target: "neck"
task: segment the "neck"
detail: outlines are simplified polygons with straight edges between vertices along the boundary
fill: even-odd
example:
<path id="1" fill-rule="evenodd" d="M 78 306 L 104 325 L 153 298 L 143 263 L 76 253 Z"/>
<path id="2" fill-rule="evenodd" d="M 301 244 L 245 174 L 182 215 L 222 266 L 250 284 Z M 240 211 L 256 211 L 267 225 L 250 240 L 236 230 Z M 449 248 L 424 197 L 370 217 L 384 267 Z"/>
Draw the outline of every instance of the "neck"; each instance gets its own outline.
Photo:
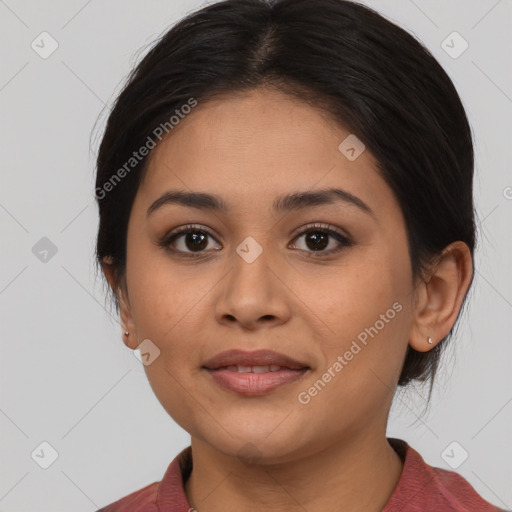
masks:
<path id="1" fill-rule="evenodd" d="M 192 507 L 199 512 L 223 512 L 227 510 L 282 512 L 339 510 L 342 502 L 344 512 L 353 512 L 362 510 L 380 512 L 388 501 L 400 478 L 403 463 L 383 434 L 379 436 L 369 436 L 342 442 L 303 458 L 298 457 L 287 463 L 267 465 L 248 465 L 233 457 L 224 455 L 200 440 L 192 437 L 193 470 L 185 485 L 185 492 Z"/>

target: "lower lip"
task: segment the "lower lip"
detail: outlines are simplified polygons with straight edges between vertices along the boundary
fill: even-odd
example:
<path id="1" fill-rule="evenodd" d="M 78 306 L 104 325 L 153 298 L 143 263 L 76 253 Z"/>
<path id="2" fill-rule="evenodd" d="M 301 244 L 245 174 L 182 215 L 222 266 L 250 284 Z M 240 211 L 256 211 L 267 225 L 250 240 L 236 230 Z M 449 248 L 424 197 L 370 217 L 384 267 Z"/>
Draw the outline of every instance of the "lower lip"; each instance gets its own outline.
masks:
<path id="1" fill-rule="evenodd" d="M 248 373 L 240 373 L 224 369 L 219 369 L 215 370 L 205 369 L 212 377 L 215 382 L 224 388 L 247 396 L 253 396 L 262 395 L 271 391 L 281 386 L 295 381 L 299 379 L 309 370 L 305 368 L 301 370 L 284 369 L 272 372 L 258 373 L 246 372 Z"/>

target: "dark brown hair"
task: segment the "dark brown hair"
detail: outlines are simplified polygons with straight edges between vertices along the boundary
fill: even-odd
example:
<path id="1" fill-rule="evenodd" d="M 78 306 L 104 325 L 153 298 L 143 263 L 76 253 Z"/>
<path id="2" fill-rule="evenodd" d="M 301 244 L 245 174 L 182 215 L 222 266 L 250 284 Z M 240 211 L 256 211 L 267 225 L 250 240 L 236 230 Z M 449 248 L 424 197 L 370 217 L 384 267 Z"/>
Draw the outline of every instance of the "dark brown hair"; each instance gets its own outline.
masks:
<path id="1" fill-rule="evenodd" d="M 431 262 L 450 242 L 465 241 L 473 256 L 476 237 L 472 186 L 474 159 L 471 129 L 460 98 L 449 76 L 426 48 L 410 34 L 368 7 L 346 0 L 226 0 L 205 7 L 185 17 L 160 38 L 131 73 L 109 116 L 97 159 L 96 195 L 100 217 L 96 254 L 98 264 L 109 257 L 119 284 L 125 275 L 127 225 L 132 205 L 147 166 L 147 156 L 134 163 L 131 159 L 135 150 L 145 145 L 159 125 L 172 135 L 169 119 L 193 100 L 202 103 L 213 97 L 263 86 L 272 86 L 310 103 L 356 135 L 375 156 L 381 174 L 395 194 L 405 218 L 413 277 L 420 279 Z M 447 336 L 427 353 L 408 348 L 399 382 L 402 386 L 414 379 L 433 381 L 443 348 L 452 335 L 457 321 Z M 114 293 L 113 299 L 119 313 L 119 304 Z"/>

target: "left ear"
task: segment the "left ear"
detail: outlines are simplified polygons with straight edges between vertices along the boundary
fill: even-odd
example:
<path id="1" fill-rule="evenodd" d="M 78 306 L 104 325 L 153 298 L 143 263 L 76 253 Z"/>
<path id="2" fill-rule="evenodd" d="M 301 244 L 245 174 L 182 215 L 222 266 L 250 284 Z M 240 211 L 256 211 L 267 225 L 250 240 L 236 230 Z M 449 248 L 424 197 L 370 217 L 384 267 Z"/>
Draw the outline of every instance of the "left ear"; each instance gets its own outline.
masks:
<path id="1" fill-rule="evenodd" d="M 449 245 L 443 250 L 431 272 L 428 281 L 420 284 L 417 290 L 417 299 L 412 327 L 409 340 L 409 346 L 420 352 L 425 352 L 430 350 L 448 334 L 457 319 L 463 300 L 469 288 L 473 274 L 473 263 L 469 247 L 463 241 L 456 241 Z M 432 343 L 428 343 L 428 338 L 432 338 Z"/>

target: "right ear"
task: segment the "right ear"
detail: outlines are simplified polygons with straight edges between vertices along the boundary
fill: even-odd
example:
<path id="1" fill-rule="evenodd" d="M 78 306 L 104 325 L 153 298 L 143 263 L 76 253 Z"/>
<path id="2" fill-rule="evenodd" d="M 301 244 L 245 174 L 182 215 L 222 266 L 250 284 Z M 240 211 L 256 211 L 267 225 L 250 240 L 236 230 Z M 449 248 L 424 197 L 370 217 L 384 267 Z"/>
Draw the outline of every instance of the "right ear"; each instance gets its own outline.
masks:
<path id="1" fill-rule="evenodd" d="M 102 267 L 104 274 L 111 288 L 115 294 L 119 302 L 120 308 L 120 313 L 122 332 L 122 340 L 128 348 L 135 350 L 138 346 L 135 324 L 131 313 L 131 309 L 125 284 L 117 282 L 115 274 L 115 268 L 112 257 L 108 256 L 103 258 Z M 129 336 L 124 335 L 125 331 L 129 331 Z"/>

